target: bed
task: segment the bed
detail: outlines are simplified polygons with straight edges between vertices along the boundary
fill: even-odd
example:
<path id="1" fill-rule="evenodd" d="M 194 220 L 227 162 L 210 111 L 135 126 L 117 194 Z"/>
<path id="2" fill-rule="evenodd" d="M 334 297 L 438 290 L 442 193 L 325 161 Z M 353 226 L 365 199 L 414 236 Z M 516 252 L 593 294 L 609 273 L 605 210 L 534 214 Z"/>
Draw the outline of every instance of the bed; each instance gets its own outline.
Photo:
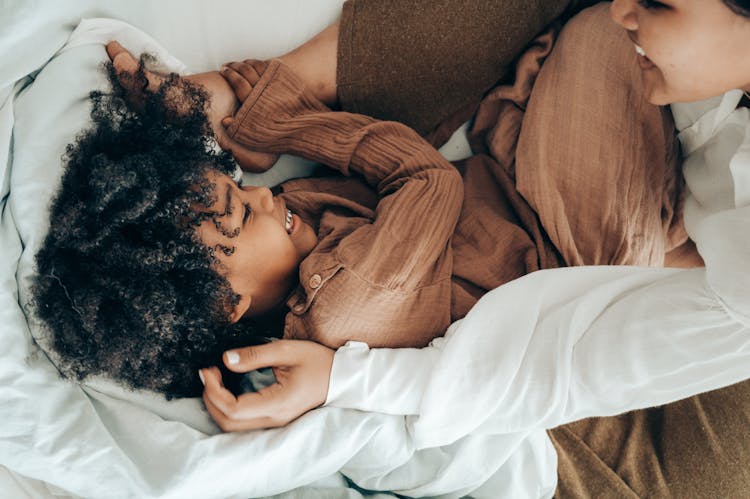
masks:
<path id="1" fill-rule="evenodd" d="M 403 417 L 327 408 L 311 412 L 285 429 L 239 434 L 221 434 L 197 398 L 167 402 L 151 393 L 126 391 L 106 380 L 93 380 L 82 387 L 62 379 L 41 344 L 39 329 L 30 314 L 28 288 L 33 272 L 33 258 L 47 227 L 48 203 L 58 183 L 65 145 L 88 123 L 88 91 L 105 87 L 100 65 L 106 58 L 103 42 L 114 33 L 134 53 L 145 50 L 156 54 L 164 68 L 181 71 L 215 70 L 223 61 L 276 56 L 298 45 L 332 22 L 340 11 L 341 0 L 220 0 L 112 1 L 79 0 L 67 1 L 3 1 L 0 25 L 0 104 L 0 335 L 3 345 L 0 363 L 0 493 L 4 497 L 264 497 L 352 498 L 367 495 L 383 497 L 391 494 L 369 494 L 367 490 L 395 490 L 408 494 L 459 497 L 475 489 L 486 477 L 447 487 L 436 479 L 444 466 L 439 449 L 434 459 L 410 446 Z M 246 176 L 247 183 L 274 184 L 291 177 L 307 175 L 314 166 L 298 158 L 282 157 L 279 166 L 264 176 Z M 462 128 L 442 150 L 449 159 L 457 159 L 469 152 Z"/>
<path id="2" fill-rule="evenodd" d="M 703 270 L 637 269 L 622 267 L 564 268 L 534 272 L 486 294 L 439 342 L 442 346 L 416 403 L 419 410 L 391 415 L 326 407 L 310 412 L 283 429 L 222 435 L 197 398 L 167 402 L 153 393 L 127 391 L 102 378 L 78 386 L 60 378 L 28 306 L 34 255 L 46 231 L 49 200 L 59 180 L 64 148 L 88 122 L 88 92 L 105 84 L 99 65 L 106 59 L 103 43 L 115 37 L 134 53 L 146 50 L 157 55 L 165 70 L 198 71 L 214 69 L 227 60 L 274 57 L 300 44 L 337 18 L 342 0 L 218 0 L 111 1 L 105 4 L 90 0 L 22 2 L 4 1 L 0 21 L 0 240 L 0 444 L 0 497 L 47 497 L 242 498 L 251 497 L 340 498 L 407 496 L 466 497 L 552 497 L 557 480 L 557 456 L 544 430 L 588 416 L 604 416 L 667 403 L 747 379 L 747 342 L 742 334 L 701 336 L 711 348 L 690 350 L 697 337 L 678 335 L 673 341 L 639 326 L 639 293 L 650 293 L 646 306 L 658 310 L 675 310 L 671 292 L 690 282 L 704 283 Z M 388 355 L 410 355 L 431 350 L 380 350 L 385 375 L 375 387 L 362 385 L 369 400 L 385 384 L 402 392 L 418 375 L 411 370 L 414 363 L 390 361 Z M 269 184 L 309 173 L 313 164 L 286 156 L 267 176 L 244 178 L 248 183 Z M 706 112 L 719 102 L 696 105 L 675 114 L 681 127 L 715 118 Z M 464 125 L 440 151 L 452 160 L 469 153 Z M 737 90 L 722 99 L 731 111 L 740 97 Z M 361 358 L 354 355 L 353 377 L 363 374 Z M 623 332 L 606 325 L 626 324 Z M 647 370 L 655 381 L 643 380 Z"/>

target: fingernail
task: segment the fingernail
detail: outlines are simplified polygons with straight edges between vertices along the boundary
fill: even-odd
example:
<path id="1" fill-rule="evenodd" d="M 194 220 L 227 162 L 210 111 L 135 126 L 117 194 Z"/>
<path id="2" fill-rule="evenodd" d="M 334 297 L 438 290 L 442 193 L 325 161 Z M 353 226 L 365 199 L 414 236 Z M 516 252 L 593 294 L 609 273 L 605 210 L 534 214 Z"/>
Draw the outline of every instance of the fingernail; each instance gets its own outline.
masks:
<path id="1" fill-rule="evenodd" d="M 205 379 L 202 370 L 199 370 L 198 373 L 200 379 L 203 385 L 205 385 Z"/>
<path id="2" fill-rule="evenodd" d="M 240 359 L 240 357 L 238 353 L 234 351 L 229 351 L 226 353 L 227 363 L 231 365 L 235 365 L 239 363 Z"/>
<path id="3" fill-rule="evenodd" d="M 227 66 L 223 66 L 220 68 L 220 72 L 222 73 L 226 73 L 228 71 L 228 67 Z"/>

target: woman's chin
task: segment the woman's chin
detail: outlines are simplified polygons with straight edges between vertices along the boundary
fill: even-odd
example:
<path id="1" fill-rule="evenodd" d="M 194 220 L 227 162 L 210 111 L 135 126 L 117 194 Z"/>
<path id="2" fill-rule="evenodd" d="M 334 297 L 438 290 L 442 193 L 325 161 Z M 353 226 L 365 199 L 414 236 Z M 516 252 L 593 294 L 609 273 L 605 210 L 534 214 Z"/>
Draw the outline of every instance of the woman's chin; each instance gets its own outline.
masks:
<path id="1" fill-rule="evenodd" d="M 658 66 L 652 66 L 642 71 L 642 75 L 643 95 L 648 102 L 654 105 L 661 106 L 666 106 L 675 103 L 692 102 L 707 99 L 713 95 L 705 95 L 692 89 L 687 88 L 683 85 L 674 85 L 669 82 L 661 71 Z"/>
<path id="2" fill-rule="evenodd" d="M 651 81 L 648 80 L 647 75 L 644 75 L 644 96 L 649 103 L 659 106 L 666 106 L 674 103 L 690 101 L 684 99 L 685 95 L 679 95 L 679 93 L 669 89 L 661 78 L 655 78 Z"/>
<path id="3" fill-rule="evenodd" d="M 677 101 L 670 98 L 662 93 L 655 92 L 651 94 L 647 94 L 647 101 L 652 104 L 658 106 L 664 106 L 669 105 Z"/>
<path id="4" fill-rule="evenodd" d="M 724 86 L 708 86 L 697 88 L 686 88 L 678 85 L 674 86 L 667 84 L 661 75 L 657 75 L 644 73 L 643 78 L 644 96 L 649 103 L 660 106 L 664 106 L 679 103 L 689 103 L 702 101 L 723 95 L 731 89 Z"/>

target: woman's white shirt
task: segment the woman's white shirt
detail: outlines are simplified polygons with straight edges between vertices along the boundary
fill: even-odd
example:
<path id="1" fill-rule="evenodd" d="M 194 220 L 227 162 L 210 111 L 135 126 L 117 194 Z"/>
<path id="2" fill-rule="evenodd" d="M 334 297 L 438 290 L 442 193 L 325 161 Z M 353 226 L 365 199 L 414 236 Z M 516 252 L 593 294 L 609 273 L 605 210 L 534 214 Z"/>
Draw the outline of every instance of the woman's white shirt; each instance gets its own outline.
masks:
<path id="1" fill-rule="evenodd" d="M 425 349 L 373 349 L 352 341 L 336 352 L 326 405 L 406 416 L 407 435 L 417 450 L 443 446 L 466 439 L 514 443 L 516 451 L 488 446 L 485 455 L 472 456 L 501 476 L 521 460 L 537 477 L 506 484 L 508 497 L 539 497 L 553 494 L 556 462 L 553 448 L 543 430 L 590 416 L 605 416 L 667 403 L 750 378 L 750 260 L 746 256 L 750 246 L 750 109 L 736 109 L 743 92 L 733 91 L 710 101 L 672 106 L 686 158 L 684 170 L 688 191 L 685 209 L 685 224 L 707 267 L 689 270 L 624 267 L 577 267 L 536 272 L 487 293 L 465 317 Z"/>
<path id="2" fill-rule="evenodd" d="M 737 90 L 725 94 L 716 107 L 689 124 L 685 122 L 685 116 L 689 113 L 681 111 L 689 105 L 673 105 L 673 113 L 681 118 L 676 122 L 684 127 L 679 136 L 686 158 L 683 171 L 689 191 L 685 207 L 685 222 L 688 232 L 697 245 L 700 253 L 706 263 L 706 280 L 731 313 L 736 314 L 738 319 L 745 324 L 750 324 L 750 235 L 750 151 L 750 108 L 736 108 L 744 92 Z"/>

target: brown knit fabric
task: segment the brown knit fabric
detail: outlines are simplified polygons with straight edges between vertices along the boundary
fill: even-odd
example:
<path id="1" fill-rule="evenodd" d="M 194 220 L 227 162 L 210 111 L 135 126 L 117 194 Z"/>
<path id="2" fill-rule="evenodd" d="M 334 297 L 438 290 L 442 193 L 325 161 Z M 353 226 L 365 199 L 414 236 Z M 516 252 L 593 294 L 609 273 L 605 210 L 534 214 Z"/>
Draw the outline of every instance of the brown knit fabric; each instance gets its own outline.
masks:
<path id="1" fill-rule="evenodd" d="M 277 61 L 272 62 L 239 111 L 229 134 L 249 147 L 274 152 L 289 152 L 329 165 L 344 174 L 358 173 L 374 191 L 374 195 L 340 183 L 336 192 L 329 180 L 307 179 L 286 186 L 286 202 L 317 228 L 321 243 L 300 267 L 300 287 L 289 301 L 291 311 L 286 320 L 285 337 L 312 339 L 336 347 L 353 338 L 375 346 L 418 346 L 443 333 L 450 321 L 462 318 L 485 292 L 530 272 L 561 265 L 654 263 L 653 254 L 663 258 L 670 227 L 675 225 L 679 183 L 673 135 L 664 133 L 670 122 L 658 108 L 645 104 L 637 89 L 623 85 L 604 88 L 615 104 L 635 110 L 618 114 L 624 149 L 610 148 L 607 134 L 583 134 L 597 139 L 585 144 L 555 138 L 584 127 L 603 131 L 611 120 L 576 77 L 579 63 L 564 49 L 542 67 L 554 44 L 555 28 L 538 37 L 517 61 L 512 83 L 498 86 L 481 103 L 470 139 L 478 154 L 458 164 L 467 196 L 462 200 L 461 184 L 452 167 L 408 127 L 349 113 L 331 113 L 306 90 L 295 74 Z M 610 21 L 592 24 L 588 41 L 603 44 L 614 28 Z M 545 113 L 547 107 L 564 106 L 570 99 L 558 99 L 552 90 L 581 94 L 574 109 L 558 109 L 558 114 Z M 606 52 L 615 64 L 629 60 L 622 53 L 624 35 L 618 29 L 616 41 Z M 599 84 L 625 79 L 604 66 Z M 576 225 L 576 237 L 561 238 L 555 227 Z M 564 76 L 556 79 L 544 78 L 548 67 L 555 69 L 547 74 Z M 627 178 L 627 187 L 611 178 Z M 520 140 L 529 144 L 515 153 Z M 641 197 L 654 191 L 665 196 Z M 633 150 L 623 158 L 622 150 Z"/>
<path id="2" fill-rule="evenodd" d="M 350 0 L 343 6 L 339 36 L 337 78 L 338 97 L 343 109 L 387 120 L 398 120 L 425 134 L 432 131 L 444 120 L 457 112 L 468 118 L 479 103 L 481 96 L 509 71 L 512 62 L 532 38 L 567 9 L 573 11 L 595 2 L 568 0 L 514 0 L 492 1 L 462 0 Z"/>
<path id="3" fill-rule="evenodd" d="M 663 258 L 666 231 L 673 223 L 677 172 L 674 140 L 655 137 L 652 130 L 664 130 L 664 114 L 655 106 L 641 105 L 631 115 L 639 127 L 623 128 L 622 142 L 641 144 L 650 133 L 652 145 L 640 147 L 625 162 L 619 153 L 606 154 L 606 140 L 569 148 L 551 139 L 565 130 L 609 122 L 594 102 L 576 107 L 580 114 L 563 113 L 565 124 L 524 112 L 533 93 L 547 99 L 545 80 L 536 91 L 535 82 L 554 43 L 555 28 L 538 37 L 517 60 L 513 82 L 496 87 L 481 103 L 470 138 L 475 150 L 484 152 L 459 163 L 465 193 L 459 219 L 444 216 L 453 201 L 460 203 L 460 185 L 435 180 L 451 168 L 422 139 L 401 124 L 378 122 L 360 115 L 326 113 L 325 107 L 304 91 L 296 76 L 278 62 L 272 62 L 249 98 L 244 103 L 230 132 L 248 146 L 278 152 L 291 152 L 328 165 L 345 174 L 358 173 L 375 191 L 373 196 L 340 183 L 335 191 L 330 180 L 308 179 L 285 185 L 285 200 L 294 210 L 306 215 L 321 236 L 321 244 L 300 266 L 301 286 L 289 302 L 292 312 L 286 317 L 286 337 L 313 339 L 336 347 L 351 338 L 376 346 L 422 345 L 443 332 L 449 321 L 461 318 L 485 292 L 531 272 L 564 264 L 630 264 L 656 252 Z M 663 199 L 637 199 L 638 207 L 619 202 L 619 187 L 612 192 L 602 187 L 610 185 L 608 174 L 631 178 L 633 192 L 672 192 Z M 643 215 L 627 225 L 616 218 L 610 221 L 612 235 L 631 226 L 639 229 L 609 237 L 597 237 L 600 217 L 632 209 Z M 558 238 L 553 245 L 542 224 L 551 226 L 580 223 L 579 246 Z M 516 175 L 530 183 L 536 182 L 544 187 L 524 198 L 519 193 Z M 516 147 L 524 133 L 535 138 L 532 145 L 520 151 L 516 164 Z M 638 94 L 624 86 L 612 95 Z M 557 198 L 568 204 L 545 211 Z M 555 87 L 571 88 L 571 81 L 554 81 Z M 629 252 L 619 250 L 631 244 L 640 245 Z M 528 201 L 544 216 L 541 220 Z M 542 154 L 542 161 L 529 154 Z M 612 52 L 619 61 L 622 53 Z M 638 173 L 647 173 L 648 182 Z"/>
<path id="4" fill-rule="evenodd" d="M 291 152 L 328 165 L 345 174 L 359 173 L 375 193 L 328 179 L 304 179 L 284 185 L 284 199 L 293 210 L 304 215 L 317 229 L 321 243 L 300 267 L 301 285 L 289 301 L 291 313 L 287 315 L 285 337 L 312 339 L 335 347 L 355 338 L 374 346 L 419 346 L 442 334 L 450 322 L 462 318 L 485 292 L 531 272 L 559 266 L 563 261 L 544 233 L 536 215 L 516 190 L 511 168 L 487 155 L 476 155 L 456 165 L 462 176 L 464 189 L 456 172 L 438 153 L 404 125 L 346 113 L 326 113 L 320 102 L 313 102 L 293 73 L 278 62 L 273 62 L 243 105 L 229 134 L 251 147 L 277 152 Z M 504 145 L 510 151 L 514 151 L 521 123 L 518 113 L 495 112 L 499 109 L 521 109 L 527 102 L 544 58 L 551 51 L 555 36 L 551 30 L 540 37 L 519 60 L 514 83 L 502 86 L 482 105 L 481 117 L 502 125 Z M 461 200 L 464 190 L 472 194 Z"/>
<path id="5" fill-rule="evenodd" d="M 608 418 L 593 418 L 567 425 L 549 432 L 558 453 L 558 468 L 559 482 L 556 496 L 560 498 L 635 497 L 705 499 L 750 497 L 750 380 L 742 383 L 664 406 Z"/>

